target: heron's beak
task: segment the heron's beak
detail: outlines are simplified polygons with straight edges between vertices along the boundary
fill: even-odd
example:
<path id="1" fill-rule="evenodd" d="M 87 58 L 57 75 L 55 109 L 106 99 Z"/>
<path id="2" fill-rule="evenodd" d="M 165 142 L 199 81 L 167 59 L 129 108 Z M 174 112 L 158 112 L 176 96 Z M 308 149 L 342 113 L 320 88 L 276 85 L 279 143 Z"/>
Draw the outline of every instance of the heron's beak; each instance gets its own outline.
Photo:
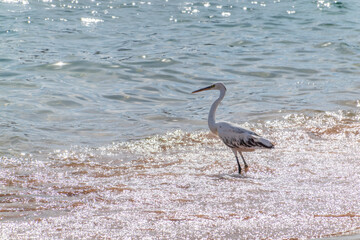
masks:
<path id="1" fill-rule="evenodd" d="M 213 85 L 203 88 L 200 89 L 192 92 L 192 93 L 196 93 L 207 90 L 210 90 L 216 86 L 214 85 Z"/>

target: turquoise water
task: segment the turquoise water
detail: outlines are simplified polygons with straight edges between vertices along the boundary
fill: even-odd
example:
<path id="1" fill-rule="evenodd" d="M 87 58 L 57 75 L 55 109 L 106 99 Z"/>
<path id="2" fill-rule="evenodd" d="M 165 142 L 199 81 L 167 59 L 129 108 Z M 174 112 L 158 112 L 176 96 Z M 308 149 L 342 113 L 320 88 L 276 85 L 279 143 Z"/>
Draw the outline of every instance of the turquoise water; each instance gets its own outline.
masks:
<path id="1" fill-rule="evenodd" d="M 154 237 L 167 238 L 177 236 L 184 238 L 200 237 L 257 239 L 312 238 L 339 235 L 360 229 L 359 176 L 360 39 L 359 1 L 280 1 L 181 1 L 163 0 L 141 1 L 110 1 L 0 0 L 0 181 L 2 185 L 0 195 L 0 220 L 3 226 L 0 237 L 36 238 L 40 233 L 49 238 L 85 238 Z M 229 90 L 217 113 L 218 119 L 231 121 L 256 131 L 275 142 L 277 146 L 274 151 L 251 153 L 246 156 L 253 167 L 245 178 L 235 178 L 235 161 L 231 152 L 208 133 L 206 120 L 209 108 L 217 93 L 190 94 L 194 90 L 210 85 L 215 82 L 223 82 Z M 250 209 L 238 202 L 250 202 Z M 226 196 L 226 201 L 217 195 L 219 191 Z M 147 202 L 161 198 L 158 203 Z"/>
<path id="2" fill-rule="evenodd" d="M 358 110 L 359 106 L 359 29 L 358 2 L 312 1 L 305 4 L 297 1 L 230 1 L 208 2 L 166 1 L 139 2 L 115 1 L 1 1 L 1 95 L 1 153 L 35 152 L 81 144 L 96 145 L 160 134 L 172 129 L 197 130 L 207 127 L 202 121 L 206 116 L 208 104 L 197 103 L 198 98 L 189 94 L 193 89 L 219 81 L 224 82 L 231 90 L 223 109 L 224 117 L 238 118 L 237 122 L 252 121 L 262 117 L 275 118 L 283 113 L 278 111 L 295 112 L 304 110 L 315 111 Z"/>

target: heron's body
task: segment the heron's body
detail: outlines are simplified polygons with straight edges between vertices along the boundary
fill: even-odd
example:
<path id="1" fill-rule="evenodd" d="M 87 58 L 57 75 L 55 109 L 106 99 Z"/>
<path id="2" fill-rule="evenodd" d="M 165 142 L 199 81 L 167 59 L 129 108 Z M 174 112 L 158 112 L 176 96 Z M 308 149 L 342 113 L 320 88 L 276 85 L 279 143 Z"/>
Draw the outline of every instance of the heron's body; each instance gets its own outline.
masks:
<path id="1" fill-rule="evenodd" d="M 225 122 L 220 122 L 216 123 L 215 118 L 215 113 L 218 106 L 224 97 L 226 92 L 225 86 L 221 83 L 217 83 L 211 86 L 192 92 L 195 93 L 206 90 L 219 90 L 220 94 L 219 98 L 212 104 L 209 114 L 208 120 L 208 124 L 211 132 L 219 136 L 219 138 L 223 141 L 225 145 L 232 149 L 237 161 L 239 172 L 241 175 L 241 167 L 237 155 L 238 152 L 242 158 L 245 165 L 245 170 L 247 170 L 248 166 L 241 152 L 251 152 L 256 149 L 267 148 L 273 148 L 274 146 L 270 141 L 263 138 L 251 131 L 237 126 L 233 124 Z"/>

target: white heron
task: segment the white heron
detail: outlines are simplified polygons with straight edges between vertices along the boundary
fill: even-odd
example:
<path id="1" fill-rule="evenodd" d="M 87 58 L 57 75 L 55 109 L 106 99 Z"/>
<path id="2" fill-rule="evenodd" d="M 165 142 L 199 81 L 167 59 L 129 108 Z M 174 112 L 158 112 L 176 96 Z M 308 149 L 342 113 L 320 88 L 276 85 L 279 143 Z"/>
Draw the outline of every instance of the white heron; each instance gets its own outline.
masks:
<path id="1" fill-rule="evenodd" d="M 207 90 L 219 90 L 220 94 L 219 98 L 212 104 L 208 117 L 208 125 L 212 133 L 220 137 L 220 138 L 224 143 L 227 146 L 232 150 L 235 156 L 238 166 L 238 171 L 241 175 L 241 168 L 237 154 L 239 153 L 244 163 L 245 167 L 245 171 L 247 172 L 248 166 L 241 152 L 251 152 L 257 149 L 265 148 L 270 149 L 275 146 L 268 140 L 261 137 L 257 134 L 249 130 L 244 129 L 237 126 L 233 124 L 225 122 L 215 122 L 215 113 L 219 104 L 223 99 L 225 95 L 226 91 L 226 87 L 221 83 L 216 83 L 212 85 L 192 92 L 192 93 L 196 93 Z"/>

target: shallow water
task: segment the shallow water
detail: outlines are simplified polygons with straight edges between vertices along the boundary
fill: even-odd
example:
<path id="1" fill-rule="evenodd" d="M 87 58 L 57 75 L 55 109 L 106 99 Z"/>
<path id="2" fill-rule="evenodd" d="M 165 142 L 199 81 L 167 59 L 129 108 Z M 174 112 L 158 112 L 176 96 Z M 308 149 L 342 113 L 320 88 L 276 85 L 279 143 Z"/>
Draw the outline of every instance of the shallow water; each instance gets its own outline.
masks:
<path id="1" fill-rule="evenodd" d="M 51 1 L 0 0 L 0 35 L 2 42 L 0 49 L 0 230 L 3 239 L 55 238 L 110 239 L 141 238 L 309 239 L 335 236 L 352 233 L 360 228 L 359 184 L 360 106 L 359 22 L 357 1 L 313 1 L 305 3 L 298 1 L 221 1 L 214 2 L 168 1 Z M 211 103 L 218 96 L 217 92 L 189 93 L 218 81 L 225 83 L 228 92 L 216 115 L 218 119 L 231 121 L 253 130 L 274 142 L 276 149 L 243 154 L 251 168 L 246 174 L 238 177 L 234 155 L 215 137 L 208 133 L 206 118 Z"/>
<path id="2" fill-rule="evenodd" d="M 178 131 L 137 141 L 123 142 L 97 148 L 75 147 L 71 149 L 50 154 L 45 162 L 30 158 L 16 159 L 3 158 L 1 167 L 3 187 L 1 199 L 3 236 L 58 238 L 202 238 L 266 239 L 315 238 L 348 233 L 359 228 L 360 220 L 358 199 L 360 182 L 359 149 L 359 121 L 344 115 L 324 115 L 304 121 L 303 117 L 290 115 L 282 121 L 270 121 L 254 126 L 265 136 L 275 141 L 276 149 L 272 151 L 263 151 L 245 154 L 251 169 L 241 177 L 236 172 L 236 163 L 231 151 L 211 135 L 205 132 L 186 133 Z M 324 118 L 331 122 L 340 118 L 346 118 L 319 129 L 320 122 Z"/>

